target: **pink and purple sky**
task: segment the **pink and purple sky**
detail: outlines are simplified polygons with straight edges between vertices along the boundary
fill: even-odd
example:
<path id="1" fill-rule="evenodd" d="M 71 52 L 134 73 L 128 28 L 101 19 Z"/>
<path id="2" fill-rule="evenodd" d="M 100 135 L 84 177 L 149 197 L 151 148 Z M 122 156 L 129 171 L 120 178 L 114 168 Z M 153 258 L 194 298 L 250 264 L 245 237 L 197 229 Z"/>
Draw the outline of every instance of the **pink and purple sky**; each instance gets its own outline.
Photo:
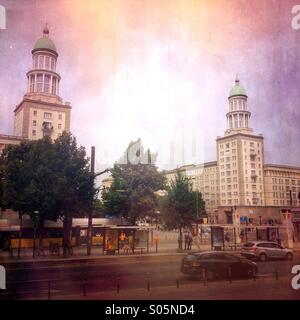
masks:
<path id="1" fill-rule="evenodd" d="M 70 0 L 0 0 L 0 4 L 6 8 L 7 20 L 6 30 L 0 30 L 0 133 L 13 134 L 13 111 L 26 91 L 26 72 L 31 68 L 31 51 L 35 42 L 42 34 L 43 26 L 48 23 L 50 30 L 50 38 L 55 42 L 59 55 L 57 71 L 61 74 L 60 95 L 65 101 L 70 101 L 72 106 L 71 130 L 89 154 L 91 144 L 96 146 L 97 171 L 110 166 L 120 157 L 130 141 L 140 137 L 144 145 L 159 153 L 158 164 L 161 168 L 173 168 L 182 164 L 216 160 L 216 149 L 215 138 L 224 134 L 226 127 L 227 97 L 237 72 L 248 94 L 253 128 L 256 133 L 262 133 L 265 138 L 265 163 L 300 165 L 300 30 L 293 30 L 291 25 L 293 5 L 300 4 L 299 0 Z M 173 162 L 170 156 L 172 150 L 176 153 Z"/>

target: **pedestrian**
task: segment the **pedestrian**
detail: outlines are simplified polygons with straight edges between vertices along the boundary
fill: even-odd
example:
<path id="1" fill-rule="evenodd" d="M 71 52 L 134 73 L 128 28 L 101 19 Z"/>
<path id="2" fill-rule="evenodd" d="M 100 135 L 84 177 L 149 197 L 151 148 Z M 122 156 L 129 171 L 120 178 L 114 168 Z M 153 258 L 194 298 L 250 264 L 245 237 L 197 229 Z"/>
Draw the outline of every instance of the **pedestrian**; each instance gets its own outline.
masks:
<path id="1" fill-rule="evenodd" d="M 188 242 L 189 236 L 187 232 L 185 232 L 184 237 L 184 250 L 187 250 L 188 248 Z"/>
<path id="2" fill-rule="evenodd" d="M 178 235 L 178 247 L 181 251 L 182 249 L 182 235 L 180 232 Z"/>
<path id="3" fill-rule="evenodd" d="M 193 238 L 191 234 L 189 234 L 188 237 L 188 250 L 191 250 L 192 248 Z"/>

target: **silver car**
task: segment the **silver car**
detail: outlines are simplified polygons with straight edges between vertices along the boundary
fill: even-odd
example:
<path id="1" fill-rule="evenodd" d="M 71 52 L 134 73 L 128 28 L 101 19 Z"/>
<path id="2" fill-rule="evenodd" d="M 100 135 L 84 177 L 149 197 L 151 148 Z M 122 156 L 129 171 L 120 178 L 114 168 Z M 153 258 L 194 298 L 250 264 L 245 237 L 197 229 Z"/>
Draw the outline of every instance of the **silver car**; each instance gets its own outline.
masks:
<path id="1" fill-rule="evenodd" d="M 293 258 L 293 251 L 282 246 L 275 242 L 265 241 L 253 241 L 245 244 L 242 248 L 241 254 L 245 257 L 248 258 L 256 259 L 261 261 L 265 261 L 268 259 L 281 259 L 292 260 Z"/>

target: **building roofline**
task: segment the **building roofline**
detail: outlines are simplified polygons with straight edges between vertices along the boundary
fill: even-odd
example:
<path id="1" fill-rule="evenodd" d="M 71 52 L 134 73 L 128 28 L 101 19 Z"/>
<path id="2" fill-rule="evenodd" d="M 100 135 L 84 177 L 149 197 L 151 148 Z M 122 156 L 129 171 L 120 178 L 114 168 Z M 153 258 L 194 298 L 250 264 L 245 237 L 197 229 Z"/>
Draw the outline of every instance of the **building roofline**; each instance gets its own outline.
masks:
<path id="1" fill-rule="evenodd" d="M 182 171 L 187 168 L 189 168 L 193 169 L 199 167 L 208 167 L 217 166 L 217 161 L 211 161 L 209 162 L 205 162 L 200 164 L 196 164 L 184 165 L 180 167 L 173 169 L 168 170 L 164 170 L 161 172 L 166 173 L 175 173 L 177 170 Z"/>
<path id="2" fill-rule="evenodd" d="M 3 139 L 17 141 L 28 140 L 28 139 L 21 136 L 17 136 L 11 135 L 0 134 L 0 139 Z"/>
<path id="3" fill-rule="evenodd" d="M 25 98 L 25 99 L 23 98 L 21 102 L 17 105 L 14 111 L 16 113 L 21 106 L 24 102 L 28 102 L 41 104 L 49 106 L 49 105 L 52 106 L 68 109 L 72 109 L 72 107 L 70 105 L 66 104 L 62 104 L 50 102 L 46 102 L 42 100 L 37 100 Z"/>
<path id="4" fill-rule="evenodd" d="M 276 164 L 264 164 L 263 167 L 265 169 L 267 169 L 267 167 L 274 168 L 283 169 L 287 169 L 300 170 L 300 165 L 299 167 L 295 166 L 288 165 Z"/>
<path id="5" fill-rule="evenodd" d="M 220 137 L 218 137 L 217 136 L 216 141 L 227 140 L 225 139 L 238 136 L 242 136 L 251 138 L 255 138 L 264 139 L 264 136 L 261 134 L 249 134 L 238 132 L 236 133 L 235 133 L 228 135 Z"/>

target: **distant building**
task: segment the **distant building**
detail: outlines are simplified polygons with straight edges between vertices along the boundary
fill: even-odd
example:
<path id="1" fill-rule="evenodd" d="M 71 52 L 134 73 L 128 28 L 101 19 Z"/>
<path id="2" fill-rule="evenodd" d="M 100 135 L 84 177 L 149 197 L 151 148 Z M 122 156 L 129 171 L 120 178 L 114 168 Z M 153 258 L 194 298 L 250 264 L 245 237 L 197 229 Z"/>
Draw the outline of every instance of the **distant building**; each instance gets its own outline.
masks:
<path id="1" fill-rule="evenodd" d="M 224 223 L 232 223 L 232 214 L 235 209 L 245 218 L 252 222 L 261 223 L 271 223 L 281 222 L 281 211 L 287 209 L 293 211 L 294 224 L 300 236 L 300 209 L 298 196 L 300 192 L 300 167 L 264 164 L 264 137 L 260 134 L 255 134 L 250 126 L 251 113 L 248 108 L 248 98 L 245 90 L 237 77 L 228 97 L 229 105 L 229 110 L 227 114 L 227 127 L 224 136 L 216 138 L 217 150 L 217 161 L 202 164 L 181 166 L 178 170 L 190 178 L 194 188 L 202 193 L 211 222 Z M 168 180 L 174 179 L 177 170 L 170 170 L 165 172 Z"/>
<path id="2" fill-rule="evenodd" d="M 59 95 L 59 85 L 61 78 L 56 69 L 58 55 L 56 47 L 52 40 L 49 37 L 49 30 L 46 26 L 43 31 L 43 36 L 37 40 L 32 51 L 32 68 L 27 74 L 27 78 L 28 82 L 27 91 L 22 100 L 16 107 L 14 111 L 14 135 L 0 135 L 0 152 L 6 145 L 13 144 L 17 144 L 24 139 L 35 140 L 48 136 L 55 139 L 65 131 L 69 133 L 70 129 L 71 105 L 67 102 L 63 103 Z"/>

